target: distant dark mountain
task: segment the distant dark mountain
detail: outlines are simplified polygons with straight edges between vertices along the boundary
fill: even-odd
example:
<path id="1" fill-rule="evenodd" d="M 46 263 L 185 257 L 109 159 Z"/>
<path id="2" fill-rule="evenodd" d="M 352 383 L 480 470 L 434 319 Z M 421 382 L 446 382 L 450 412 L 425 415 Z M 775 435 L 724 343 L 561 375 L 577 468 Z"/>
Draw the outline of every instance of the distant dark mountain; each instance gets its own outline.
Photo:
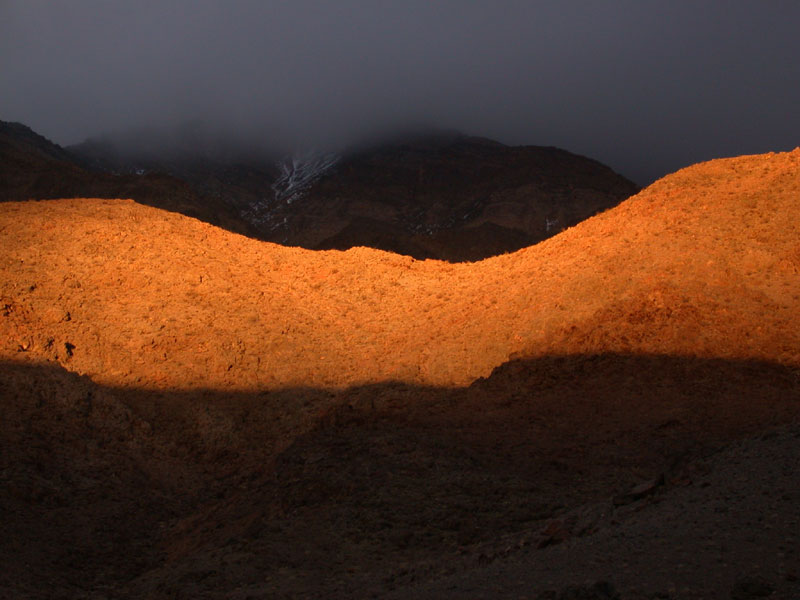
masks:
<path id="1" fill-rule="evenodd" d="M 268 241 L 314 249 L 343 249 L 364 245 L 411 256 L 455 261 L 476 260 L 530 246 L 613 206 L 639 190 L 634 184 L 596 161 L 551 147 L 509 147 L 493 141 L 454 133 L 440 133 L 397 139 L 339 154 L 310 152 L 283 158 L 261 145 L 236 142 L 194 126 L 180 128 L 169 135 L 150 132 L 91 139 L 65 150 L 21 124 L 0 122 L 0 201 L 72 197 L 132 198 L 142 203 L 191 216 L 225 228 Z"/>
<path id="2" fill-rule="evenodd" d="M 475 260 L 529 246 L 616 204 L 638 191 L 637 186 L 598 162 L 551 147 L 509 147 L 490 140 L 453 133 L 438 133 L 401 138 L 338 154 L 310 152 L 277 159 L 276 153 L 256 144 L 242 145 L 210 134 L 197 126 L 179 129 L 170 135 L 141 133 L 93 139 L 68 149 L 86 166 L 120 174 L 162 172 L 188 182 L 199 196 L 225 204 L 253 227 L 260 239 L 313 249 L 344 249 L 355 246 L 367 246 L 423 258 L 438 258 L 453 261 Z"/>
<path id="3" fill-rule="evenodd" d="M 637 192 L 639 187 L 600 163 L 553 147 L 509 147 L 490 140 L 454 134 L 442 134 L 367 149 L 346 156 L 316 176 L 315 182 L 294 196 L 288 193 L 255 212 L 268 239 L 311 248 L 345 248 L 361 245 L 396 251 L 420 258 L 441 258 L 452 261 L 475 260 L 534 244 L 618 203 Z M 302 170 L 303 162 L 293 168 Z"/>
<path id="4" fill-rule="evenodd" d="M 41 156 L 55 161 L 70 162 L 74 160 L 72 155 L 61 147 L 35 132 L 28 127 L 21 123 L 0 121 L 0 140 L 2 144 L 0 148 L 3 152 L 4 161 L 13 161 L 17 158 L 21 158 L 26 154 L 37 152 Z M 25 163 L 17 163 L 18 166 Z"/>
<path id="5" fill-rule="evenodd" d="M 88 198 L 131 198 L 141 203 L 184 214 L 242 234 L 256 235 L 256 231 L 241 217 L 240 213 L 227 204 L 213 197 L 201 196 L 185 181 L 162 173 L 118 174 L 90 168 L 86 161 L 37 134 L 23 124 L 0 121 L 0 201 L 83 197 Z"/>
<path id="6" fill-rule="evenodd" d="M 193 121 L 172 129 L 162 130 L 138 130 L 95 137 L 68 148 L 69 152 L 86 168 L 117 174 L 134 174 L 163 173 L 187 182 L 199 196 L 223 203 L 241 219 L 252 204 L 268 202 L 273 198 L 272 184 L 279 176 L 279 163 L 283 153 L 250 139 L 234 138 L 221 132 L 212 130 L 202 122 Z"/>

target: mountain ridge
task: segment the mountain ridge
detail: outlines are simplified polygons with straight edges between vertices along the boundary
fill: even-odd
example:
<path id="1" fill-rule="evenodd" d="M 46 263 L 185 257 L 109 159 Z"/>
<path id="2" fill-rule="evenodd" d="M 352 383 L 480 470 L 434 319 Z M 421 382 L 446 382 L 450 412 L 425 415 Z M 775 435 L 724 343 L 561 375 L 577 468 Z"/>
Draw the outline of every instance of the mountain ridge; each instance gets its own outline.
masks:
<path id="1" fill-rule="evenodd" d="M 594 160 L 551 147 L 507 146 L 494 141 L 453 132 L 416 133 L 329 152 L 304 152 L 279 160 L 263 152 L 254 160 L 227 158 L 223 152 L 217 159 L 202 150 L 211 143 L 200 144 L 196 157 L 190 150 L 167 149 L 162 157 L 143 142 L 126 146 L 125 139 L 87 142 L 69 149 L 83 161 L 113 171 L 163 170 L 190 183 L 199 194 L 211 195 L 236 209 L 258 232 L 259 239 L 312 249 L 342 249 L 362 245 L 403 252 L 416 258 L 439 258 L 455 262 L 477 260 L 532 244 L 611 206 L 639 190 L 635 185 Z M 284 186 L 296 180 L 300 187 Z"/>

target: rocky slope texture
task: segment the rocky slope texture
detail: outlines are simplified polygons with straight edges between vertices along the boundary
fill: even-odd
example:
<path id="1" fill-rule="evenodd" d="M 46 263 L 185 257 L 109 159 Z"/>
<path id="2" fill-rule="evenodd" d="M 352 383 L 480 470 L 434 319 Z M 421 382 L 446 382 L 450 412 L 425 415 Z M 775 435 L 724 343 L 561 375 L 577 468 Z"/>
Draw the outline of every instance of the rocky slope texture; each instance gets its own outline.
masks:
<path id="1" fill-rule="evenodd" d="M 0 562 L 0 586 L 14 597 L 272 598 L 277 597 L 498 597 L 747 598 L 769 590 L 772 598 L 797 598 L 799 565 L 796 464 L 800 410 L 800 202 L 800 150 L 791 153 L 744 157 L 696 165 L 665 178 L 617 207 L 530 248 L 470 265 L 423 261 L 367 249 L 315 252 L 251 240 L 194 220 L 122 200 L 65 200 L 0 204 L 0 411 Z"/>
<path id="2" fill-rule="evenodd" d="M 213 144 L 201 131 L 190 130 L 157 144 L 145 135 L 89 141 L 69 149 L 90 165 L 118 172 L 167 172 L 192 184 L 199 193 L 227 203 L 256 229 L 260 239 L 312 249 L 345 249 L 362 245 L 419 258 L 437 258 L 452 261 L 478 260 L 531 245 L 616 204 L 639 190 L 635 185 L 598 162 L 553 148 L 505 146 L 493 141 L 456 134 L 440 133 L 401 138 L 341 154 L 308 152 L 278 161 L 265 150 L 236 150 L 233 142 Z"/>

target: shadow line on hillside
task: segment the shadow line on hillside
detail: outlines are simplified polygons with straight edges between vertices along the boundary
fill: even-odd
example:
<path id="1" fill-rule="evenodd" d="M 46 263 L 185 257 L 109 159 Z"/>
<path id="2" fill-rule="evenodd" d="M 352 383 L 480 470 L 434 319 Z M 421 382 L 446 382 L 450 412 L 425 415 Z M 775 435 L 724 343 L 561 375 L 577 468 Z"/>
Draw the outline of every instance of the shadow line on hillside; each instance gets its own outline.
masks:
<path id="1" fill-rule="evenodd" d="M 604 354 L 515 360 L 498 367 L 492 375 L 465 388 L 440 388 L 391 382 L 359 386 L 340 391 L 306 388 L 236 392 L 201 390 L 183 392 L 103 387 L 58 365 L 0 362 L 0 479 L 0 558 L 7 565 L 5 587 L 14 590 L 88 589 L 100 582 L 111 586 L 123 582 L 174 581 L 181 573 L 195 582 L 197 560 L 211 561 L 219 573 L 231 573 L 232 566 L 211 555 L 241 554 L 262 574 L 293 572 L 317 592 L 342 577 L 359 590 L 359 574 L 346 570 L 354 562 L 387 578 L 395 571 L 388 565 L 423 561 L 527 536 L 555 517 L 567 524 L 574 510 L 659 476 L 678 482 L 695 460 L 733 440 L 797 421 L 800 416 L 800 370 L 767 362 Z M 202 586 L 224 586 L 224 580 L 210 578 Z"/>
<path id="2" fill-rule="evenodd" d="M 185 391 L 103 386 L 67 370 L 59 364 L 2 361 L 4 411 L 27 410 L 32 418 L 54 409 L 66 411 L 59 418 L 67 422 L 88 421 L 99 410 L 113 406 L 151 424 L 153 432 L 182 434 L 181 439 L 193 446 L 209 448 L 223 445 L 223 436 L 244 440 L 268 434 L 267 425 L 277 435 L 290 434 L 292 439 L 302 432 L 392 420 L 439 428 L 457 422 L 463 431 L 482 426 L 497 426 L 509 431 L 539 426 L 549 418 L 563 420 L 563 426 L 578 426 L 584 418 L 587 426 L 599 426 L 602 417 L 670 429 L 670 421 L 687 420 L 711 434 L 721 427 L 727 429 L 747 428 L 748 419 L 757 417 L 769 422 L 800 409 L 800 368 L 760 361 L 617 354 L 605 354 L 556 356 L 512 360 L 496 368 L 489 377 L 479 379 L 467 387 L 446 388 L 391 381 L 355 386 L 341 390 L 309 387 L 239 391 L 200 389 Z M 716 415 L 717 423 L 702 423 L 702 414 Z M 73 402 L 72 413 L 66 409 Z"/>

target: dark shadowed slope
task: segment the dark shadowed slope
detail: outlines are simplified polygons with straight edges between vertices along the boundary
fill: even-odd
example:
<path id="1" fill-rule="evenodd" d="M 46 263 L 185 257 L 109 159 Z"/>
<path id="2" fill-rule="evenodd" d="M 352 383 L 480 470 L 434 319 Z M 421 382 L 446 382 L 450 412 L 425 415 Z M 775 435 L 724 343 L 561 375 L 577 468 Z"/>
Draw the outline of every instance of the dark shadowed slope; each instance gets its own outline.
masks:
<path id="1" fill-rule="evenodd" d="M 683 598 L 719 597 L 743 574 L 763 576 L 780 590 L 798 590 L 789 578 L 800 566 L 800 557 L 789 552 L 800 533 L 796 512 L 797 486 L 742 467 L 740 457 L 708 462 L 709 455 L 733 441 L 799 419 L 800 389 L 795 368 L 757 362 L 607 354 L 515 361 L 470 389 L 447 389 L 388 383 L 336 391 L 298 388 L 267 392 L 165 391 L 103 387 L 53 365 L 0 363 L 0 443 L 5 450 L 0 457 L 0 586 L 14 598 L 82 597 L 102 593 L 115 598 L 236 598 L 313 597 L 416 596 L 431 588 L 430 597 L 534 595 L 548 588 L 610 578 L 627 594 L 634 589 L 663 594 L 678 585 Z M 769 442 L 761 443 L 764 460 L 791 470 L 800 445 L 798 438 L 775 449 L 787 460 L 770 459 Z M 725 530 L 691 520 L 702 506 L 736 511 L 716 514 Z M 592 543 L 616 535 L 613 558 Z M 568 550 L 577 570 L 563 572 L 559 554 Z M 647 540 L 659 553 L 644 556 L 638 551 Z M 727 491 L 715 482 L 720 475 L 738 487 Z M 642 482 L 655 482 L 638 495 L 629 492 Z M 635 522 L 656 512 L 649 525 Z M 725 544 L 749 538 L 741 547 Z M 669 537 L 658 526 L 669 523 Z M 700 528 L 714 537 L 697 537 Z"/>
<path id="2" fill-rule="evenodd" d="M 453 134 L 411 139 L 367 150 L 346 157 L 292 203 L 278 202 L 269 212 L 270 239 L 304 247 L 345 249 L 355 246 L 367 246 L 411 255 L 417 258 L 438 258 L 451 261 L 475 260 L 532 245 L 603 210 L 608 209 L 638 191 L 636 186 L 600 163 L 555 148 L 506 146 L 490 140 Z"/>

